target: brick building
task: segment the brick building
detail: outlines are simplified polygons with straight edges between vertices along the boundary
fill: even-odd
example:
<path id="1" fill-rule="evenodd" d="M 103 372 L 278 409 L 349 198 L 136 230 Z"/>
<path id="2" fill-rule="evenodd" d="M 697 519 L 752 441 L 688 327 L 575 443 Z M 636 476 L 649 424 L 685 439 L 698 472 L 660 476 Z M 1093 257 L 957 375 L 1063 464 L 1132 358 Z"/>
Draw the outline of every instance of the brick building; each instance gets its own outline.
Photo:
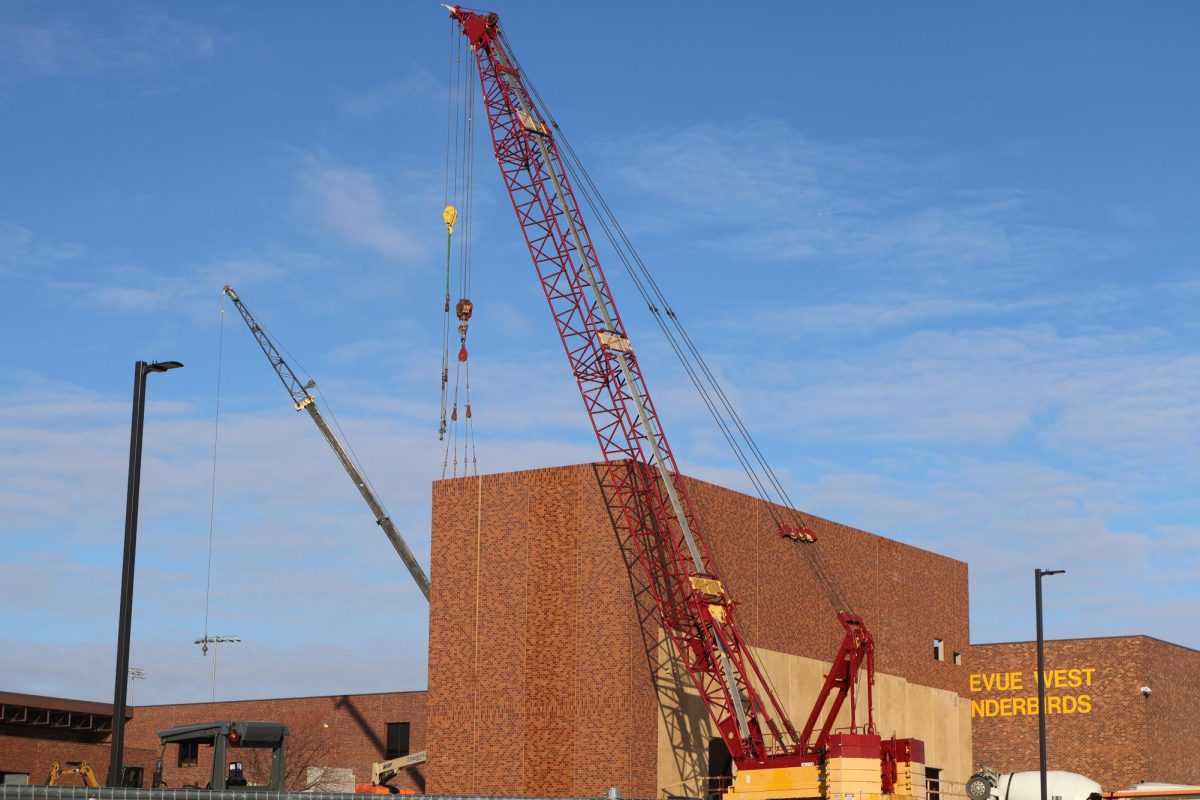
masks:
<path id="1" fill-rule="evenodd" d="M 284 722 L 291 729 L 287 743 L 288 785 L 294 789 L 342 790 L 335 776 L 309 770 L 350 770 L 354 781 L 369 782 L 372 762 L 425 748 L 425 691 L 225 702 L 139 706 L 128 715 L 124 764 L 143 768 L 144 785 L 149 786 L 160 750 L 157 732 L 180 725 L 234 719 Z M 53 762 L 85 760 L 92 766 L 101 782 L 106 782 L 109 763 L 112 705 L 0 693 L 0 773 L 27 775 L 30 783 L 44 784 Z M 169 787 L 205 786 L 211 774 L 211 748 L 201 748 L 190 754 L 173 745 L 164 752 L 163 777 Z M 231 757 L 243 760 L 249 781 L 263 783 L 269 768 L 262 751 L 234 750 Z M 417 766 L 397 775 L 390 784 L 402 789 L 424 791 L 424 767 Z M 63 785 L 83 785 L 78 776 L 72 776 Z"/>
<path id="2" fill-rule="evenodd" d="M 369 782 L 372 762 L 425 749 L 426 692 L 420 691 L 186 704 L 140 706 L 127 730 L 127 744 L 159 751 L 157 732 L 177 725 L 225 720 L 255 720 L 284 722 L 290 729 L 286 750 L 288 785 L 294 789 L 340 790 L 335 778 L 308 771 L 330 769 L 351 770 L 355 782 Z M 205 785 L 211 773 L 211 752 L 202 747 L 194 760 L 170 747 L 164 759 L 164 779 L 169 786 Z M 424 767 L 415 767 L 394 778 L 392 786 L 424 792 Z M 265 775 L 254 774 L 267 768 L 264 757 L 246 752 L 247 777 L 253 782 L 265 782 Z"/>
<path id="3" fill-rule="evenodd" d="M 1107 790 L 1126 789 L 1141 781 L 1200 784 L 1200 762 L 1195 755 L 1195 743 L 1200 736 L 1200 652 L 1145 636 L 1129 636 L 1046 641 L 1045 646 L 1048 767 L 1086 774 Z M 1034 642 L 973 645 L 968 690 L 971 703 L 975 760 L 1004 772 L 1039 768 L 1036 646 Z"/>
<path id="4" fill-rule="evenodd" d="M 109 739 L 112 730 L 113 708 L 111 704 L 6 692 L 0 692 L 0 782 L 26 781 L 35 784 L 45 784 L 53 762 L 86 762 L 101 782 L 106 781 L 110 758 Z M 153 767 L 154 752 L 131 747 L 127 752 L 126 764 Z M 82 777 L 76 774 L 62 777 L 62 785 L 83 785 Z"/>
<path id="5" fill-rule="evenodd" d="M 638 604 L 638 576 L 629 570 L 592 464 L 440 481 L 434 484 L 429 679 L 429 790 L 439 794 L 596 796 L 615 786 L 627 796 L 704 795 L 706 778 L 723 770 L 721 748 L 711 749 L 714 733 L 687 676 L 664 653 L 656 624 L 640 625 L 650 609 Z M 818 543 L 802 546 L 780 539 L 763 501 L 718 486 L 684 478 L 727 586 L 740 603 L 739 621 L 793 718 L 805 719 L 843 634 L 799 547 L 818 547 L 837 581 L 869 625 L 877 643 L 877 718 L 882 735 L 912 736 L 926 741 L 927 763 L 950 781 L 965 781 L 972 767 L 966 668 L 961 660 L 968 647 L 967 568 L 963 563 L 825 520 L 814 520 Z"/>

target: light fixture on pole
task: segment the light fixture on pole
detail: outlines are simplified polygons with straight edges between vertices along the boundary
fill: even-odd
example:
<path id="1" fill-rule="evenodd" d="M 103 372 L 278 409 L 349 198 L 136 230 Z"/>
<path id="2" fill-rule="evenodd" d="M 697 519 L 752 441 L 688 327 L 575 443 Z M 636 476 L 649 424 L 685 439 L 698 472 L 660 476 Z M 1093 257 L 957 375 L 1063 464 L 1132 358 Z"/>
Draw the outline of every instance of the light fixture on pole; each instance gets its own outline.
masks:
<path id="1" fill-rule="evenodd" d="M 144 670 L 140 668 L 132 667 L 128 670 L 130 680 L 129 695 L 129 706 L 135 706 L 134 693 L 135 685 L 133 682 L 139 679 L 144 680 L 146 676 Z"/>
<path id="2" fill-rule="evenodd" d="M 129 677 L 129 657 L 138 510 L 140 487 L 146 381 L 148 375 L 182 367 L 182 363 L 177 361 L 155 362 L 136 361 L 135 369 L 124 544 L 121 583 L 111 745 L 111 756 L 107 782 L 110 787 L 122 786 L 125 717 L 127 712 L 126 693 Z"/>
<path id="3" fill-rule="evenodd" d="M 237 636 L 206 635 L 193 641 L 194 643 L 202 645 L 202 653 L 207 656 L 209 649 L 209 643 L 215 646 L 212 648 L 213 660 L 212 669 L 211 698 L 215 702 L 215 694 L 217 662 L 217 649 L 215 645 L 219 643 L 240 643 L 242 640 Z"/>
<path id="4" fill-rule="evenodd" d="M 1040 800 L 1048 800 L 1047 765 L 1045 676 L 1042 595 L 1042 577 L 1066 573 L 1065 570 L 1049 570 L 1035 569 L 1035 586 L 1037 670 L 1039 730 L 1040 774 Z"/>

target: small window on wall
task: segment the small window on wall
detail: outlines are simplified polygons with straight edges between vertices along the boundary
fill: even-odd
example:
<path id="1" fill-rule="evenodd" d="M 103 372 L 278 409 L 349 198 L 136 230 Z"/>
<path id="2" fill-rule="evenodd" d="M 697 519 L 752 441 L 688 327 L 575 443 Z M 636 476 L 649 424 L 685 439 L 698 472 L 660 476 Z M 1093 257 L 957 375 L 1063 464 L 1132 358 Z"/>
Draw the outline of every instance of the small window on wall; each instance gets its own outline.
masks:
<path id="1" fill-rule="evenodd" d="M 197 766 L 198 760 L 199 742 L 183 742 L 178 745 L 178 755 L 177 766 L 182 767 L 192 767 Z"/>
<path id="2" fill-rule="evenodd" d="M 393 722 L 387 724 L 387 743 L 385 759 L 391 759 L 410 754 L 409 745 L 410 722 Z"/>
<path id="3" fill-rule="evenodd" d="M 937 661 L 944 661 L 944 644 L 942 639 L 938 638 L 933 638 L 933 658 Z"/>
<path id="4" fill-rule="evenodd" d="M 941 768 L 935 768 L 926 766 L 925 770 L 928 796 L 928 800 L 940 800 L 940 782 Z"/>
<path id="5" fill-rule="evenodd" d="M 958 666 L 962 666 L 962 654 L 959 652 L 953 652 L 953 661 L 954 665 Z"/>

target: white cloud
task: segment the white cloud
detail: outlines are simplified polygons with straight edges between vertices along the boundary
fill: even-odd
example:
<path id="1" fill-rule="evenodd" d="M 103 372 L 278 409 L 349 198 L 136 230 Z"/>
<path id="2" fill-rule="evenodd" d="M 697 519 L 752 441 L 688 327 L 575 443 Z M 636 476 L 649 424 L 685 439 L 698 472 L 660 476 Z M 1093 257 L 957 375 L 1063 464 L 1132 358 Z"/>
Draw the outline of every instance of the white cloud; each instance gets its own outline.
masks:
<path id="1" fill-rule="evenodd" d="M 1108 258 L 1125 247 L 1123 241 L 1104 231 L 1084 231 L 1051 225 L 1032 212 L 1036 196 L 1011 187 L 954 187 L 936 164 L 911 163 L 880 145 L 830 145 L 812 141 L 778 121 L 749 120 L 738 126 L 697 125 L 687 129 L 638 135 L 606 146 L 603 162 L 622 190 L 635 193 L 643 205 L 635 219 L 642 233 L 685 235 L 695 249 L 715 247 L 740 259 L 749 257 L 766 262 L 810 262 L 871 271 L 875 275 L 895 271 L 960 273 L 977 288 L 985 284 L 1006 285 L 1027 281 L 1054 259 L 1091 260 Z"/>
<path id="2" fill-rule="evenodd" d="M 229 36 L 216 28 L 189 22 L 158 13 L 141 13 L 120 21 L 113 35 L 101 34 L 85 23 L 66 20 L 53 24 L 11 23 L 0 24 L 0 67 L 11 78 L 16 76 L 42 78 L 108 72 L 142 72 L 160 70 L 181 62 L 209 60 Z"/>
<path id="3" fill-rule="evenodd" d="M 210 631 L 243 636 L 244 643 L 222 655 L 224 697 L 419 688 L 424 685 L 426 605 L 315 425 L 283 403 L 222 414 L 219 438 Z M 110 638 L 116 608 L 128 448 L 128 402 L 34 375 L 6 375 L 13 389 L 0 400 L 0 511 L 9 561 L 0 567 L 0 583 L 19 589 L 20 602 L 0 606 L 6 640 L 0 643 L 0 672 L 20 678 L 8 689 L 103 699 L 111 689 Z M 207 665 L 190 641 L 203 632 L 213 425 L 201 409 L 159 397 L 148 424 L 142 481 L 133 658 L 161 683 L 137 687 L 143 701 L 177 702 L 207 696 Z M 413 417 L 392 409 L 344 413 L 339 421 L 398 527 L 424 565 L 430 562 L 430 482 L 441 475 L 442 453 L 435 435 L 436 410 Z M 580 415 L 572 415 L 580 444 L 533 436 L 516 446 L 495 432 L 512 427 L 531 431 L 541 411 L 520 394 L 504 394 L 485 414 L 510 422 L 489 424 L 480 440 L 481 472 L 589 461 L 595 454 Z M 344 398 L 347 409 L 371 407 L 334 380 L 325 389 Z M 45 630 L 70 631 L 61 644 L 46 643 L 39 634 Z M 516 370 L 511 379 L 527 387 L 539 377 Z M 80 664 L 81 641 L 91 648 L 92 658 Z M 56 668 L 36 670 L 41 660 L 53 660 Z"/>
<path id="4" fill-rule="evenodd" d="M 19 277 L 35 274 L 40 271 L 51 270 L 61 264 L 81 258 L 85 253 L 84 248 L 73 243 L 48 241 L 35 235 L 30 229 L 0 220 L 0 275 Z"/>
<path id="5" fill-rule="evenodd" d="M 339 164 L 324 156 L 309 156 L 302 160 L 299 177 L 302 194 L 300 202 L 306 214 L 327 233 L 347 244 L 376 253 L 386 258 L 406 264 L 417 262 L 429 251 L 427 238 L 436 228 L 430 225 L 423 226 L 429 234 L 405 223 L 402 214 L 386 199 L 396 193 L 385 193 L 376 177 L 366 171 Z"/>
<path id="6" fill-rule="evenodd" d="M 424 103 L 434 95 L 444 95 L 445 89 L 426 69 L 414 69 L 404 76 L 386 81 L 352 95 L 345 102 L 345 110 L 353 115 L 372 116 L 392 110 L 401 110 L 418 102 Z"/>

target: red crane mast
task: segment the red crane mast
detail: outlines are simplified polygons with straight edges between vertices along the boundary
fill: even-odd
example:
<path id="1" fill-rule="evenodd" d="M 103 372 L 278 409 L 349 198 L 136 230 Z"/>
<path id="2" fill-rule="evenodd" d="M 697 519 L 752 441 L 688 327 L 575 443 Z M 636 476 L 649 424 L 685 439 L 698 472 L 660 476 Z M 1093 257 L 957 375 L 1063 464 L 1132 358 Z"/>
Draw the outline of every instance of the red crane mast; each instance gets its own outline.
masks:
<path id="1" fill-rule="evenodd" d="M 721 581 L 647 386 L 583 217 L 554 136 L 524 82 L 500 32 L 497 15 L 446 6 L 468 40 L 475 56 L 496 159 L 606 464 L 610 509 L 629 529 L 636 559 L 644 571 L 662 622 L 739 769 L 809 765 L 822 754 L 837 713 L 849 695 L 853 731 L 856 684 L 860 665 L 868 667 L 868 710 L 873 672 L 873 643 L 859 617 L 838 609 L 847 636 L 803 732 L 794 727 L 736 624 L 736 605 Z M 789 538 L 806 538 L 789 527 L 781 532 Z M 870 710 L 865 732 L 875 733 Z"/>

